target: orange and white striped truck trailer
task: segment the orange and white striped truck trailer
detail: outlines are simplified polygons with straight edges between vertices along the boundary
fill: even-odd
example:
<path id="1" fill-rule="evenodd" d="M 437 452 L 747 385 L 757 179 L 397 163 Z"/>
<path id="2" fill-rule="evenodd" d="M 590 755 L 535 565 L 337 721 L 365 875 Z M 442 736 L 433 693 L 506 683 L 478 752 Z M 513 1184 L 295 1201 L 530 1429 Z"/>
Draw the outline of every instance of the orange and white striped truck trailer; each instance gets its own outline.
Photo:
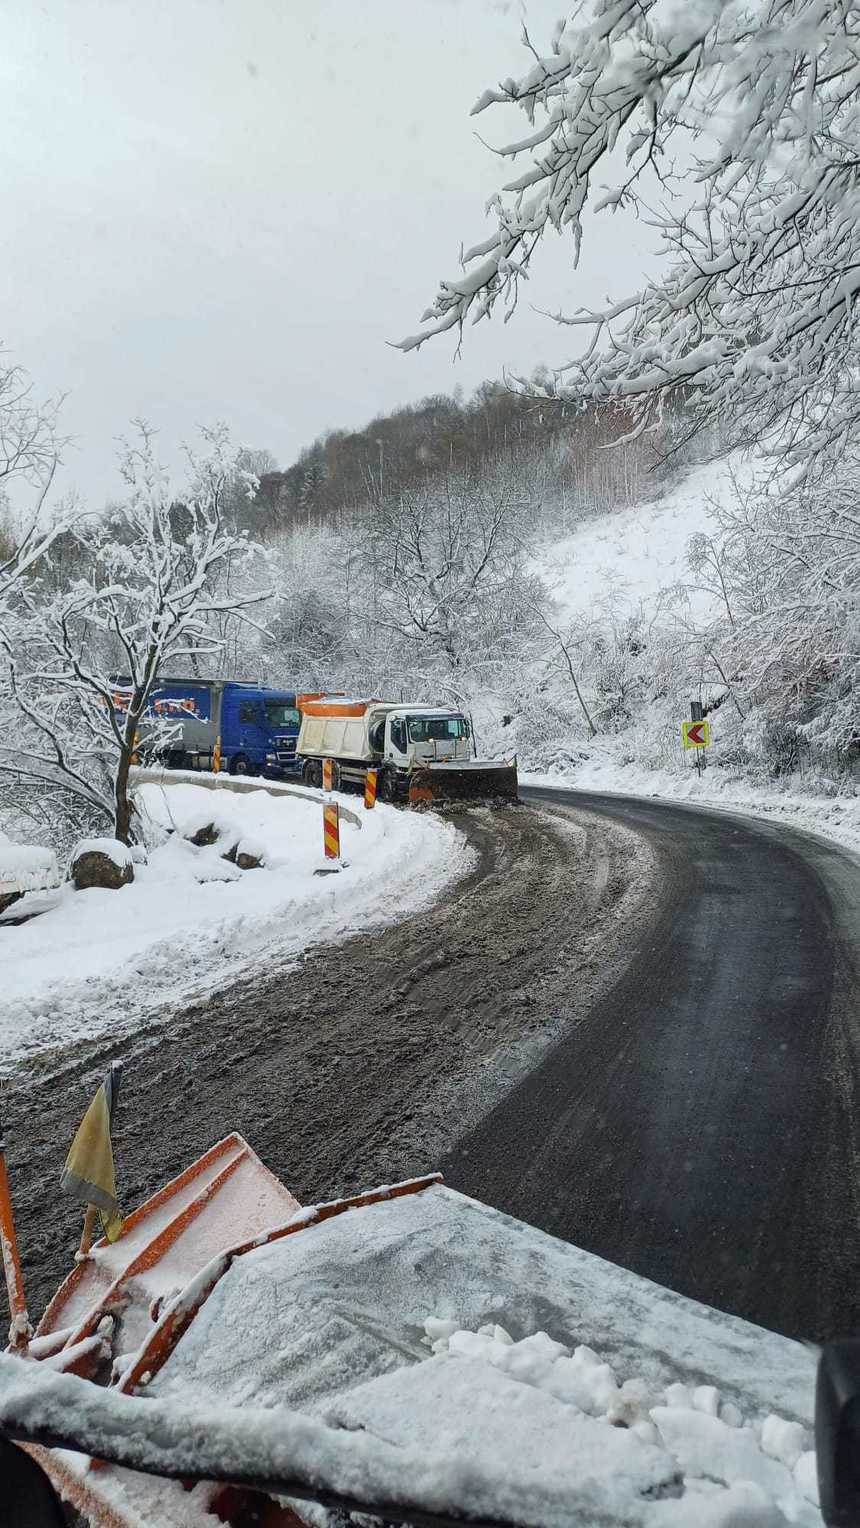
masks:
<path id="1" fill-rule="evenodd" d="M 377 770 L 379 798 L 387 802 L 408 801 L 412 805 L 517 800 L 517 759 L 476 760 L 470 719 L 455 708 L 333 696 L 304 702 L 297 751 L 304 781 L 311 786 L 321 786 L 323 759 L 333 759 L 333 788 L 363 790 L 368 769 Z"/>

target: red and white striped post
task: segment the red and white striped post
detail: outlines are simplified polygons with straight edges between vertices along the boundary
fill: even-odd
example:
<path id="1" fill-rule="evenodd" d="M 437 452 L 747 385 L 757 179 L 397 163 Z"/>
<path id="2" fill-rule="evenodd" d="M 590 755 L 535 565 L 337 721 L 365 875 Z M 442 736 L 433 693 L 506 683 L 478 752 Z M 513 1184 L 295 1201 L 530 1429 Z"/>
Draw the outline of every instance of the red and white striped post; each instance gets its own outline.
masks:
<path id="1" fill-rule="evenodd" d="M 333 760 L 327 756 L 322 762 L 323 806 L 323 825 L 324 853 L 326 859 L 340 862 L 340 841 L 339 806 L 331 797 L 333 782 Z"/>
<path id="2" fill-rule="evenodd" d="M 366 810 L 371 810 L 374 806 L 376 801 L 378 780 L 378 771 L 375 769 L 367 769 L 365 777 L 364 800 L 364 805 Z"/>
<path id="3" fill-rule="evenodd" d="M 2 1125 L 0 1125 L 0 1246 L 11 1319 L 9 1334 L 9 1344 L 14 1352 L 25 1352 L 32 1332 L 26 1305 L 13 1211 L 7 1173 Z"/>
<path id="4" fill-rule="evenodd" d="M 339 808 L 337 802 L 324 802 L 323 809 L 324 854 L 327 860 L 340 860 Z"/>

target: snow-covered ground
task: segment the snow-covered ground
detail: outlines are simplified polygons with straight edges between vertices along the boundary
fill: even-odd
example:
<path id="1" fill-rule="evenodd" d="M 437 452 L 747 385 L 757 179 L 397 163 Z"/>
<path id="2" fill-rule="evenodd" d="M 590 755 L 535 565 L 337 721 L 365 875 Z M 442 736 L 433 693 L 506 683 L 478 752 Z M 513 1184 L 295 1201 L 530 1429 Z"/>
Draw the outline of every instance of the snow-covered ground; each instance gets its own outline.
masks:
<path id="1" fill-rule="evenodd" d="M 667 591 L 677 590 L 674 601 L 693 617 L 706 617 L 713 607 L 712 595 L 697 586 L 688 566 L 687 549 L 691 537 L 698 532 L 714 534 L 713 506 L 730 501 L 739 487 L 751 483 L 757 466 L 736 456 L 723 463 L 708 463 L 695 467 L 661 498 L 626 509 L 614 510 L 587 520 L 572 534 L 543 549 L 535 567 L 552 594 L 562 620 L 604 614 L 612 607 L 653 609 L 666 601 Z"/>
<path id="2" fill-rule="evenodd" d="M 135 883 L 117 891 L 63 887 L 53 909 L 19 926 L 0 925 L 3 980 L 0 995 L 0 1040 L 3 1068 L 74 1038 L 118 1034 L 136 1025 L 147 1012 L 220 987 L 251 968 L 281 967 L 310 946 L 388 922 L 428 904 L 449 881 L 465 872 L 471 856 L 460 833 L 437 816 L 399 811 L 383 804 L 364 814 L 356 797 L 340 798 L 344 806 L 361 815 L 361 829 L 342 822 L 341 843 L 347 867 L 335 875 L 315 876 L 323 864 L 320 796 L 299 791 L 288 795 L 214 793 L 197 784 L 141 785 L 138 800 L 150 818 L 148 863 L 135 866 Z M 242 871 L 221 856 L 235 842 L 265 851 L 264 867 Z M 182 835 L 214 819 L 222 830 L 220 842 L 198 849 Z"/>
<path id="3" fill-rule="evenodd" d="M 770 786 L 753 783 L 738 772 L 715 768 L 707 769 L 700 779 L 692 766 L 677 770 L 650 770 L 613 759 L 611 755 L 595 752 L 575 768 L 546 772 L 520 772 L 521 783 L 648 797 L 652 796 L 729 809 L 737 809 L 828 838 L 860 853 L 860 798 L 845 795 L 829 796 L 800 793 L 790 780 L 783 788 L 776 781 Z"/>

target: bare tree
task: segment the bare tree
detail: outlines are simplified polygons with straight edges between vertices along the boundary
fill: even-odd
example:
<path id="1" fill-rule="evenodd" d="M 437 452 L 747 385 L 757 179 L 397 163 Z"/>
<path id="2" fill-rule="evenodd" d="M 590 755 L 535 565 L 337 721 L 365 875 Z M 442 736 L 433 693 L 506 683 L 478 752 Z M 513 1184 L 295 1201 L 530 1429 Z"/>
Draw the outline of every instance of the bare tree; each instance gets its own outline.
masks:
<path id="1" fill-rule="evenodd" d="M 63 443 L 57 432 L 58 402 L 39 403 L 34 396 L 32 383 L 20 366 L 4 363 L 0 354 L 0 510 L 5 510 L 3 533 L 0 537 L 0 623 L 3 618 L 4 603 L 15 585 L 33 569 L 76 518 L 77 506 L 68 500 L 48 514 L 49 500 Z M 24 489 L 30 502 L 13 507 L 9 495 Z"/>
<path id="2" fill-rule="evenodd" d="M 528 494 L 518 476 L 505 468 L 475 475 L 450 473 L 382 502 L 369 520 L 360 555 L 368 586 L 367 596 L 375 627 L 390 634 L 404 651 L 440 665 L 451 674 L 474 666 L 480 654 L 494 645 L 499 662 L 511 638 L 521 639 L 530 622 L 530 586 L 538 583 L 526 568 Z"/>
<path id="3" fill-rule="evenodd" d="M 92 808 L 111 820 L 116 838 L 128 843 L 132 832 L 129 772 L 150 694 L 162 670 L 217 653 L 224 639 L 215 624 L 224 618 L 249 621 L 249 609 L 267 597 L 267 591 L 231 591 L 225 575 L 249 556 L 248 537 L 224 524 L 225 496 L 235 483 L 236 459 L 223 430 L 206 432 L 203 452 L 188 452 L 188 479 L 179 496 L 174 494 L 156 456 L 151 431 L 139 423 L 135 440 L 124 449 L 121 466 L 128 496 L 105 517 L 93 518 L 76 533 L 86 557 L 87 575 L 48 597 L 38 575 L 19 583 L 10 621 L 3 636 L 11 700 L 19 717 L 18 741 L 0 743 L 0 771 L 44 785 L 61 780 Z"/>

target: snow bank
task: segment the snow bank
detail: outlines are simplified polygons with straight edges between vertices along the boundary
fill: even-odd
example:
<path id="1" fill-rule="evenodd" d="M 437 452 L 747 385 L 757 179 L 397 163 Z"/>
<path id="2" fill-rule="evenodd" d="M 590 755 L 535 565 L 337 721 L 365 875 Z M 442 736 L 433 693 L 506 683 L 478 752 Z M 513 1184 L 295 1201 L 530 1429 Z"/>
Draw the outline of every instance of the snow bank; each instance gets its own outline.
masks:
<path id="1" fill-rule="evenodd" d="M 340 832 L 348 869 L 322 879 L 313 874 L 323 863 L 320 798 L 252 792 L 218 797 L 217 816 L 233 843 L 244 841 L 265 848 L 265 866 L 245 872 L 222 858 L 224 843 L 198 849 L 181 836 L 187 825 L 213 820 L 214 795 L 200 786 L 142 784 L 137 798 L 150 824 L 151 852 L 121 896 L 98 889 L 79 892 L 65 886 L 54 911 L 19 927 L 2 929 L 3 990 L 0 996 L 0 1035 L 5 1067 L 79 1037 L 114 1035 L 136 1026 L 144 1014 L 214 990 L 249 970 L 282 969 L 310 946 L 389 922 L 429 904 L 450 881 L 466 871 L 472 859 L 462 835 L 441 818 L 379 806 L 362 818 L 361 831 L 344 821 Z M 346 797 L 343 804 L 355 812 L 356 798 Z"/>
<path id="2" fill-rule="evenodd" d="M 756 784 L 737 772 L 711 767 L 700 778 L 694 770 L 647 769 L 615 759 L 604 753 L 596 752 L 576 766 L 549 772 L 520 773 L 521 784 L 559 787 L 683 801 L 695 805 L 740 809 L 825 837 L 860 852 L 860 797 L 803 795 L 795 788 Z"/>
<path id="3" fill-rule="evenodd" d="M 711 715 L 712 745 L 708 752 L 709 766 L 700 780 L 682 747 L 680 727 L 697 684 L 682 688 L 688 627 L 704 628 L 713 617 L 725 618 L 725 608 L 712 592 L 698 587 L 687 556 L 691 537 L 716 533 L 715 506 L 729 507 L 767 471 L 764 460 L 736 453 L 723 461 L 693 468 L 659 500 L 585 520 L 575 532 L 543 550 L 536 567 L 555 597 L 560 625 L 592 623 L 610 641 L 611 622 L 643 614 L 638 634 L 647 644 L 651 620 L 659 637 L 652 670 L 631 676 L 626 720 L 610 720 L 596 738 L 588 738 L 562 665 L 558 687 L 546 689 L 545 717 L 530 715 L 518 743 L 523 781 L 746 808 L 860 850 L 860 783 L 828 781 L 807 762 L 806 773 L 769 778 L 764 757 L 757 754 L 755 712 L 742 723 L 728 701 Z M 493 748 L 511 742 L 511 731 L 499 727 L 497 698 L 488 695 L 477 707 Z M 679 674 L 666 675 L 665 644 L 671 646 L 674 621 L 679 649 Z M 705 700 L 724 694 L 725 686 L 714 670 L 705 689 Z M 621 670 L 610 670 L 604 702 Z M 595 701 L 593 672 L 585 693 L 593 706 Z M 536 684 L 547 678 L 542 670 L 534 675 Z"/>
<path id="4" fill-rule="evenodd" d="M 58 885 L 60 879 L 56 856 L 52 850 L 43 847 L 12 843 L 0 838 L 0 888 L 4 891 L 27 891 L 33 889 L 39 890 Z"/>

